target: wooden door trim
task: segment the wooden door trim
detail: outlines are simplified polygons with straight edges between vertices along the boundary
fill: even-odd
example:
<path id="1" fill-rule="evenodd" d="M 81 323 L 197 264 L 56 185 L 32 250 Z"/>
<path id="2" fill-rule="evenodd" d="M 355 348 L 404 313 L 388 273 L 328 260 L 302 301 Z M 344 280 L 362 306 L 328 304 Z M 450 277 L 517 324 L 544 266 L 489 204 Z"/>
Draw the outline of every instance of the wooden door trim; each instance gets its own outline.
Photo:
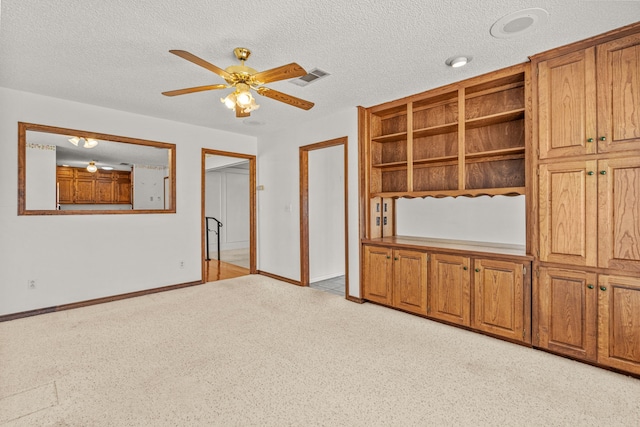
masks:
<path id="1" fill-rule="evenodd" d="M 250 266 L 249 270 L 250 274 L 257 274 L 257 268 L 256 246 L 257 226 L 256 199 L 256 156 L 247 154 L 223 151 L 212 149 L 202 148 L 201 157 L 201 239 L 202 281 L 207 282 L 207 272 L 205 256 L 206 251 L 205 244 L 206 221 L 205 216 L 205 191 L 206 159 L 207 155 L 214 155 L 238 158 L 249 160 L 249 170 L 250 234 L 249 240 L 250 252 Z"/>
<path id="2" fill-rule="evenodd" d="M 349 288 L 348 223 L 348 137 L 342 137 L 308 145 L 299 147 L 300 183 L 300 282 L 301 286 L 309 286 L 309 241 L 308 204 L 309 200 L 308 187 L 308 178 L 309 174 L 308 165 L 308 156 L 310 151 L 318 150 L 335 146 L 343 145 L 344 191 L 345 262 L 345 296 L 349 296 Z"/>

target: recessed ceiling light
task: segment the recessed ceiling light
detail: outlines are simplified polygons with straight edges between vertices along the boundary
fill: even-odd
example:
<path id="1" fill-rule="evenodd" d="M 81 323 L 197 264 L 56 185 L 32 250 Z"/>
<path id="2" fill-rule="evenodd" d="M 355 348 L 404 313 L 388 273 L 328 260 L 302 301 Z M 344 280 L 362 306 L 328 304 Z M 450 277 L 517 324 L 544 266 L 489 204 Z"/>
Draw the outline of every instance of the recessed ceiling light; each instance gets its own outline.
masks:
<path id="1" fill-rule="evenodd" d="M 533 30 L 543 24 L 547 22 L 549 14 L 546 10 L 539 8 L 527 8 L 504 16 L 493 24 L 490 30 L 491 36 L 498 38 L 508 38 L 524 34 Z"/>
<path id="2" fill-rule="evenodd" d="M 448 58 L 445 62 L 445 64 L 453 68 L 458 68 L 463 66 L 470 62 L 472 58 L 469 56 L 455 56 Z"/>

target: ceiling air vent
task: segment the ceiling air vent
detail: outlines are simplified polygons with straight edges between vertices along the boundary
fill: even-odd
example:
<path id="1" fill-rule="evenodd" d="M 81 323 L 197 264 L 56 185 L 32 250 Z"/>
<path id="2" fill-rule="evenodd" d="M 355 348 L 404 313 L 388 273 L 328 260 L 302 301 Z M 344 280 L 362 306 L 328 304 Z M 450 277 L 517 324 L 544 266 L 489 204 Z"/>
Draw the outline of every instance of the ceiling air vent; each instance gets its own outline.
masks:
<path id="1" fill-rule="evenodd" d="M 307 74 L 297 79 L 290 80 L 290 82 L 296 85 L 301 86 L 305 86 L 320 79 L 330 75 L 331 74 L 319 69 L 315 68 Z"/>

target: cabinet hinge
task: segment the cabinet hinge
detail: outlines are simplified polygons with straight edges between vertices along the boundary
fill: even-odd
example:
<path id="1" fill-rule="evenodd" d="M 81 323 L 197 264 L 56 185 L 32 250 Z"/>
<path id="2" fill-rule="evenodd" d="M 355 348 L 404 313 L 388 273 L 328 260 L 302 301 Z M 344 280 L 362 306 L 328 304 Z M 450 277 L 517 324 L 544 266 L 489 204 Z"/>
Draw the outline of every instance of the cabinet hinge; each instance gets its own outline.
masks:
<path id="1" fill-rule="evenodd" d="M 428 253 L 426 256 L 426 261 L 430 261 L 430 256 Z"/>
<path id="2" fill-rule="evenodd" d="M 540 273 L 538 268 L 536 268 L 536 277 L 539 277 Z"/>
<path id="3" fill-rule="evenodd" d="M 527 274 L 527 270 L 526 266 L 523 266 L 523 275 L 526 275 Z"/>
<path id="4" fill-rule="evenodd" d="M 526 335 L 526 331 L 524 328 L 523 331 L 522 338 L 524 339 Z"/>

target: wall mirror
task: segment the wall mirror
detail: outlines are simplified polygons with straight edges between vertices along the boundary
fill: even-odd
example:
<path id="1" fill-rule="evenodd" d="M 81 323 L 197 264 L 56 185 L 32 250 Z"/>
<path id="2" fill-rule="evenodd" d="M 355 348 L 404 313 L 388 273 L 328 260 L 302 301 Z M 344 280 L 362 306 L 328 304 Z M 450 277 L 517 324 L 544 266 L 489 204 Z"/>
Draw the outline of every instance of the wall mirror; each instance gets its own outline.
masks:
<path id="1" fill-rule="evenodd" d="M 175 144 L 164 143 L 118 136 L 19 122 L 18 137 L 18 215 L 121 214 L 158 213 L 175 213 Z"/>

